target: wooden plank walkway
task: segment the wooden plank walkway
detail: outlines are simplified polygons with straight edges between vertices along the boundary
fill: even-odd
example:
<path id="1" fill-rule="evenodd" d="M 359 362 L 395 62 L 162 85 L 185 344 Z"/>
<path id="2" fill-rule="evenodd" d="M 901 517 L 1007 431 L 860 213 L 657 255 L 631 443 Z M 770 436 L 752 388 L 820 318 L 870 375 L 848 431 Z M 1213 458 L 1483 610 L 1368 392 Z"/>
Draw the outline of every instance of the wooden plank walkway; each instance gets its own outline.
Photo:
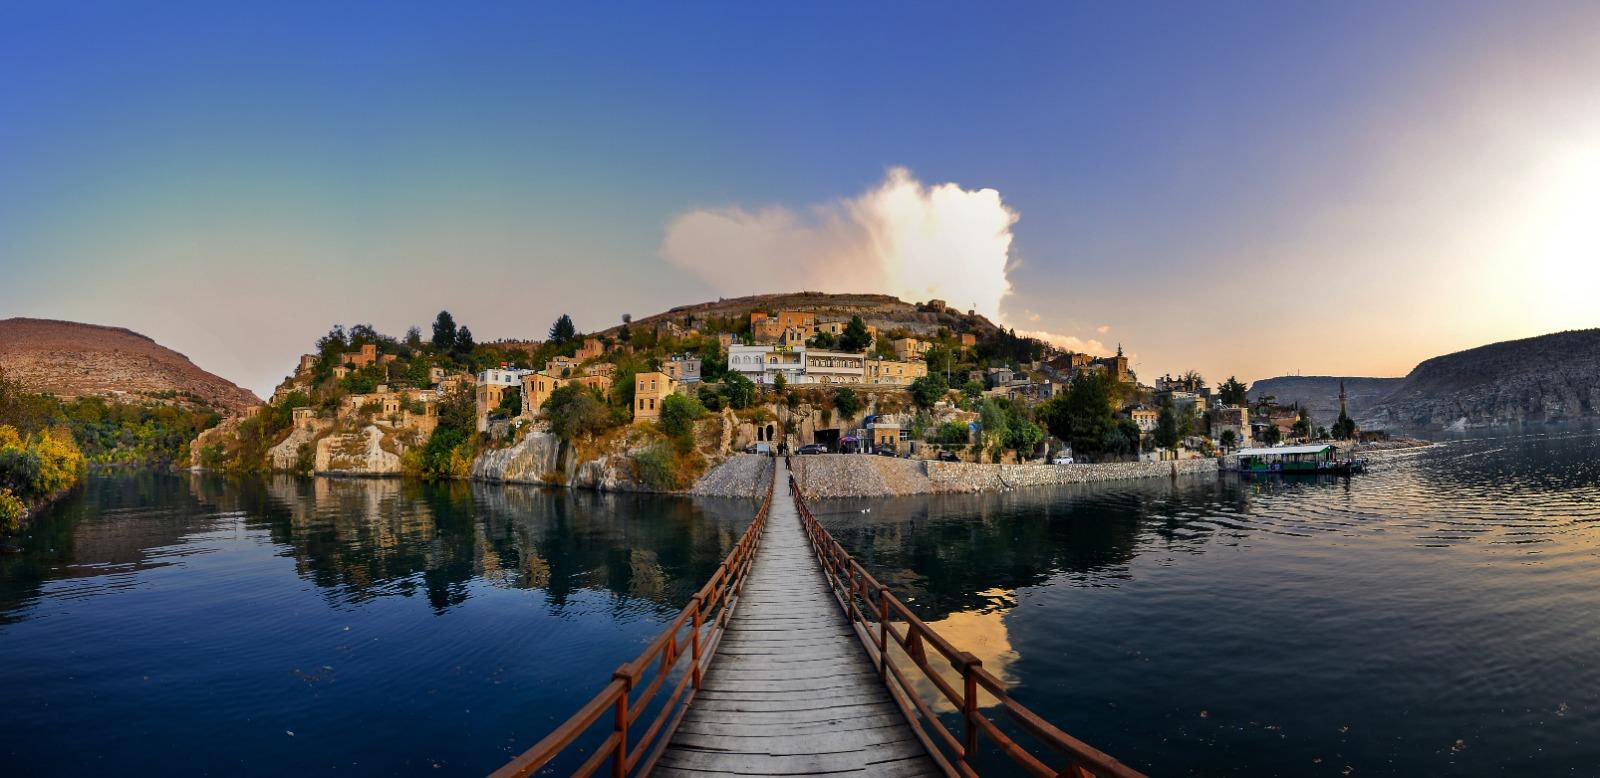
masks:
<path id="1" fill-rule="evenodd" d="M 655 769 L 658 775 L 797 775 L 830 774 L 912 776 L 941 775 L 888 692 L 841 611 L 811 551 L 788 487 L 788 471 L 783 459 L 775 459 L 776 481 L 768 521 L 750 576 L 699 691 Z"/>

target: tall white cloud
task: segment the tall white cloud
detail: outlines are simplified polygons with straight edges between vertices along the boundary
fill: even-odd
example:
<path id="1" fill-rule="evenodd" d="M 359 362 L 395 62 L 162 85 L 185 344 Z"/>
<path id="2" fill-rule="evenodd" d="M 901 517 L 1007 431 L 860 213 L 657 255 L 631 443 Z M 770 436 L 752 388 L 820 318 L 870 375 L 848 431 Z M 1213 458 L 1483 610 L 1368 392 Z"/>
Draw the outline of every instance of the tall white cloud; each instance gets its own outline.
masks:
<path id="1" fill-rule="evenodd" d="M 804 213 L 777 206 L 752 211 L 739 207 L 694 210 L 677 216 L 668 225 L 661 253 L 671 263 L 696 273 L 721 293 L 732 295 L 775 291 L 882 292 L 915 302 L 939 297 L 955 307 L 971 308 L 995 321 L 1002 321 L 1001 304 L 1012 288 L 1007 276 L 1013 226 L 1019 218 L 994 189 L 967 190 L 954 183 L 924 185 L 903 168 L 891 168 L 881 184 L 856 197 L 814 206 Z"/>

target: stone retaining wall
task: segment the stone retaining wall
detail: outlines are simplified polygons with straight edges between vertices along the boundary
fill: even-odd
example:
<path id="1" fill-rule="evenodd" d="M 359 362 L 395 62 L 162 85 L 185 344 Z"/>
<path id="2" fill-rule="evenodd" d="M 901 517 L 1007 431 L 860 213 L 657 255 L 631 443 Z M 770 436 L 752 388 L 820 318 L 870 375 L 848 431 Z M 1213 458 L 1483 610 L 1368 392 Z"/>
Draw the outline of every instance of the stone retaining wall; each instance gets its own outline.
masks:
<path id="1" fill-rule="evenodd" d="M 927 493 L 963 493 L 997 491 L 1014 488 L 1135 479 L 1217 474 L 1218 462 L 1213 459 L 1194 459 L 1181 461 L 1066 465 L 1031 464 L 1009 465 L 910 460 L 858 455 L 813 455 L 795 457 L 792 470 L 806 495 L 811 498 L 896 496 Z"/>
<path id="2" fill-rule="evenodd" d="M 1177 461 L 1058 465 L 1039 464 L 1005 465 L 930 461 L 925 463 L 928 477 L 938 492 L 976 492 L 1025 487 L 1195 475 L 1215 475 L 1220 467 L 1216 459 L 1187 459 Z"/>

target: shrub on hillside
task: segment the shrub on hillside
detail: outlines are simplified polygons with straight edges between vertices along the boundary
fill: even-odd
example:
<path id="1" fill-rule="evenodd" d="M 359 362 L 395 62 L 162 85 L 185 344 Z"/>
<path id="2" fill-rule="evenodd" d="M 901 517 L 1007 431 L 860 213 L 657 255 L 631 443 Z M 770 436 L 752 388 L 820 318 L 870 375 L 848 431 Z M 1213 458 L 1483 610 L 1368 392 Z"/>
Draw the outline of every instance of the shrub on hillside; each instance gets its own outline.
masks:
<path id="1" fill-rule="evenodd" d="M 26 515 L 26 507 L 22 500 L 15 496 L 11 490 L 6 488 L 0 488 L 0 532 L 13 532 L 20 528 L 23 519 Z"/>
<path id="2" fill-rule="evenodd" d="M 675 438 L 687 436 L 693 431 L 693 422 L 705 415 L 707 409 L 696 399 L 685 395 L 673 394 L 664 399 L 661 404 L 660 419 L 661 428 L 667 435 Z"/>

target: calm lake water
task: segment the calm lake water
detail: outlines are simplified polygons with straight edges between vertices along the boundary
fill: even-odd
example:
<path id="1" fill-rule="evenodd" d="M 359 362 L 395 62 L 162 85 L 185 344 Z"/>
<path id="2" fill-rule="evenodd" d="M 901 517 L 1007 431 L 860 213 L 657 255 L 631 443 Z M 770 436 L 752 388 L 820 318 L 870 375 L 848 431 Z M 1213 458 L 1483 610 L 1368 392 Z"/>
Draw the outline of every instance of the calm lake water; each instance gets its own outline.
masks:
<path id="1" fill-rule="evenodd" d="M 1071 733 L 1154 775 L 1600 774 L 1600 434 L 1556 430 L 1458 442 L 1383 457 L 1370 474 L 1352 479 L 1245 480 L 1197 478 L 979 496 L 824 502 L 814 507 L 841 541 L 938 628 L 1013 684 L 1015 696 Z M 211 476 L 143 474 L 94 478 L 0 557 L 0 749 L 8 774 L 73 774 L 106 768 L 135 773 L 482 774 L 536 741 L 635 654 L 713 570 L 749 520 L 749 503 L 556 492 L 517 487 L 286 478 L 244 483 Z"/>

